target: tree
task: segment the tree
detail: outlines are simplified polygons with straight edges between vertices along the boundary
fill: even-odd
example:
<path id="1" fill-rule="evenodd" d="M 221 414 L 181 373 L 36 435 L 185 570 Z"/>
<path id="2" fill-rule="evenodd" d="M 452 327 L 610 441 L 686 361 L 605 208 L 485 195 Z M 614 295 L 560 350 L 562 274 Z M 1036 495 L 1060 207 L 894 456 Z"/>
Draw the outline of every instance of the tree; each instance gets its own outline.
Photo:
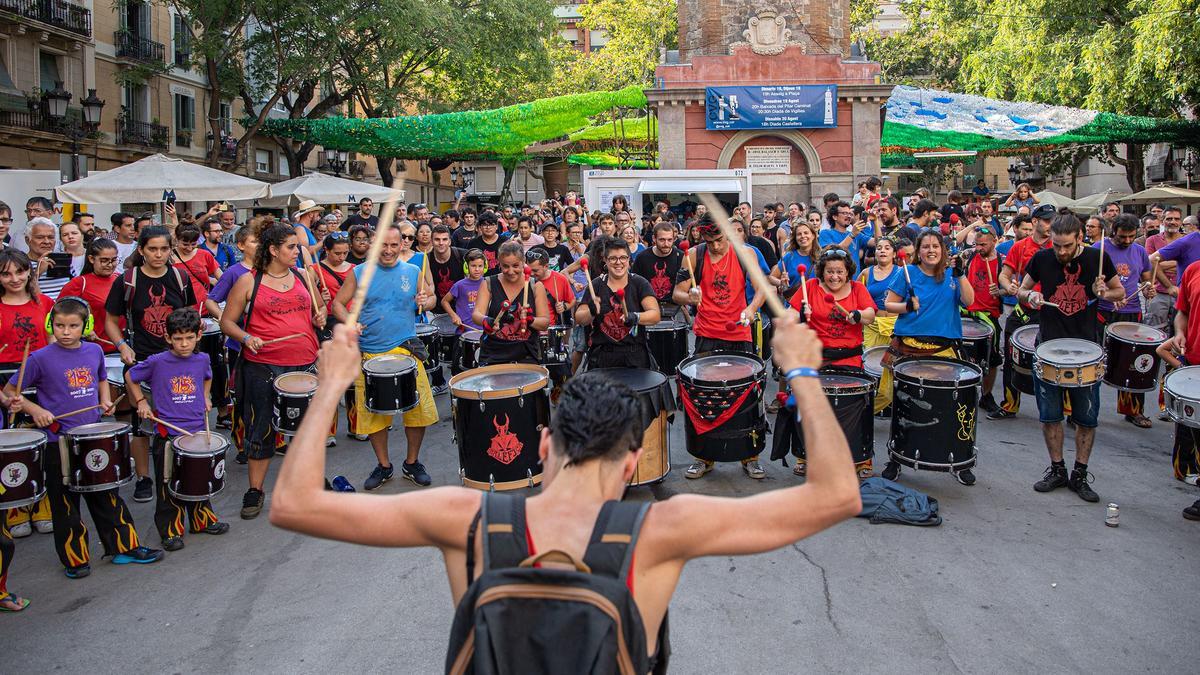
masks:
<path id="1" fill-rule="evenodd" d="M 555 93 L 561 94 L 597 90 L 615 90 L 630 85 L 650 85 L 663 49 L 677 48 L 677 14 L 675 1 L 660 2 L 653 0 L 590 0 L 579 6 L 581 30 L 604 31 L 608 39 L 602 48 L 583 54 L 570 45 L 562 45 L 555 55 L 556 64 Z"/>

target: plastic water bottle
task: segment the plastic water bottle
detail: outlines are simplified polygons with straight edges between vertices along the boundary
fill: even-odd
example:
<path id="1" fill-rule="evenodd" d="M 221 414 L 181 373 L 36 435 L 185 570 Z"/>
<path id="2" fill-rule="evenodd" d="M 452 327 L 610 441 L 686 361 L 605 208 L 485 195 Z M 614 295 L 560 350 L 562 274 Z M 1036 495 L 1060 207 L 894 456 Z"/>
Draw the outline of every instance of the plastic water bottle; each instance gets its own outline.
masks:
<path id="1" fill-rule="evenodd" d="M 354 487 L 343 475 L 337 475 L 333 478 L 332 482 L 333 490 L 341 492 L 356 492 Z"/>

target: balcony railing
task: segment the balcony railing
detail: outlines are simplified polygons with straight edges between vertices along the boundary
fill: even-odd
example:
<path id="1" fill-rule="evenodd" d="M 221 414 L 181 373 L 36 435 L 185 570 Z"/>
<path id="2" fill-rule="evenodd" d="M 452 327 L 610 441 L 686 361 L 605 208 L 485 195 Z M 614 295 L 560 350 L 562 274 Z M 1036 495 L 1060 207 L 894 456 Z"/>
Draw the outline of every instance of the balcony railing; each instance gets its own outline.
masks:
<path id="1" fill-rule="evenodd" d="M 0 110 L 0 126 L 13 127 L 56 134 L 64 134 L 64 129 L 81 119 L 81 110 L 72 108 L 67 110 L 67 119 L 63 121 L 56 121 L 45 114 L 40 109 L 22 111 L 14 110 Z"/>
<path id="2" fill-rule="evenodd" d="M 34 20 L 60 28 L 65 31 L 89 38 L 92 33 L 92 21 L 90 9 L 60 0 L 0 0 L 0 10 L 9 11 Z"/>
<path id="3" fill-rule="evenodd" d="M 162 125 L 131 120 L 118 120 L 116 128 L 116 145 L 132 145 L 158 149 L 167 149 L 168 145 L 169 131 L 167 127 Z"/>
<path id="4" fill-rule="evenodd" d="M 193 130 L 177 130 L 175 133 L 175 145 L 179 147 L 190 148 L 192 143 L 193 134 Z"/>
<path id="5" fill-rule="evenodd" d="M 116 56 L 122 58 L 145 62 L 163 63 L 165 56 L 165 48 L 163 44 L 139 36 L 127 30 L 122 30 L 115 33 Z"/>

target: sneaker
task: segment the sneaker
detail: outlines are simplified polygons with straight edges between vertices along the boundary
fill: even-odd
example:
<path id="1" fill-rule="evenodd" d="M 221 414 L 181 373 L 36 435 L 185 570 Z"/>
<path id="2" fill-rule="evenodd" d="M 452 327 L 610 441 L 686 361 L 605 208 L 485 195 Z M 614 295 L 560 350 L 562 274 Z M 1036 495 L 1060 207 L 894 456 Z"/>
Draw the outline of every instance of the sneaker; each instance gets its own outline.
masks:
<path id="1" fill-rule="evenodd" d="M 336 437 L 332 435 L 328 435 L 327 439 L 325 444 L 326 448 L 335 447 L 337 444 Z"/>
<path id="2" fill-rule="evenodd" d="M 67 578 L 74 579 L 79 579 L 89 576 L 91 572 L 90 564 L 86 563 L 78 566 L 65 568 L 64 573 Z"/>
<path id="3" fill-rule="evenodd" d="M 371 473 L 364 483 L 364 489 L 369 491 L 377 489 L 383 484 L 391 480 L 393 476 L 394 470 L 393 466 L 384 467 L 378 464 Z"/>
<path id="4" fill-rule="evenodd" d="M 1169 414 L 1163 410 L 1158 416 L 1158 421 L 1169 422 L 1173 421 Z"/>
<path id="5" fill-rule="evenodd" d="M 217 418 L 216 424 L 217 428 L 228 429 L 232 429 L 232 421 L 231 416 L 227 415 L 221 416 L 220 414 Z"/>
<path id="6" fill-rule="evenodd" d="M 779 412 L 781 408 L 781 402 L 777 399 L 773 399 L 766 405 L 765 412 L 768 414 L 775 414 Z"/>
<path id="7" fill-rule="evenodd" d="M 164 551 L 143 546 L 141 546 L 123 553 L 116 554 L 112 559 L 112 563 L 120 565 L 135 563 L 136 564 L 152 564 L 160 561 L 165 557 Z"/>
<path id="8" fill-rule="evenodd" d="M 1196 521 L 1200 521 L 1200 500 L 1198 500 L 1190 506 L 1183 509 L 1182 514 L 1185 519 Z"/>
<path id="9" fill-rule="evenodd" d="M 10 533 L 13 538 L 22 538 L 31 536 L 32 532 L 32 527 L 31 522 L 28 521 L 15 525 L 10 528 Z"/>
<path id="10" fill-rule="evenodd" d="M 986 416 L 989 420 L 999 420 L 1012 418 L 1016 416 L 1016 413 L 1011 412 L 998 407 L 993 411 L 988 412 Z"/>
<path id="11" fill-rule="evenodd" d="M 979 403 L 979 408 L 984 410 L 987 413 L 991 413 L 999 409 L 999 405 L 995 401 L 993 396 L 990 393 L 984 396 L 983 396 Z"/>
<path id="12" fill-rule="evenodd" d="M 1051 465 L 1045 472 L 1042 480 L 1035 483 L 1034 487 L 1035 491 L 1042 492 L 1048 492 L 1067 485 L 1068 481 L 1067 472 L 1065 466 L 1059 466 Z"/>
<path id="13" fill-rule="evenodd" d="M 901 467 L 899 463 L 893 461 L 889 461 L 881 473 L 881 476 L 885 479 L 893 481 L 897 479 L 901 471 Z"/>
<path id="14" fill-rule="evenodd" d="M 197 533 L 201 533 L 213 535 L 222 535 L 229 531 L 230 527 L 228 523 L 218 521 L 209 525 Z"/>
<path id="15" fill-rule="evenodd" d="M 240 513 L 241 518 L 247 520 L 256 518 L 262 510 L 265 500 L 265 496 L 264 491 L 250 487 L 244 495 L 243 500 L 243 506 Z"/>
<path id="16" fill-rule="evenodd" d="M 365 441 L 369 440 L 369 436 L 364 434 L 348 433 L 347 437 L 353 440 L 360 441 Z"/>
<path id="17" fill-rule="evenodd" d="M 238 464 L 243 465 L 247 464 L 248 460 L 247 456 L 245 452 L 241 450 L 239 450 L 235 457 L 235 460 Z"/>
<path id="18" fill-rule="evenodd" d="M 793 474 L 796 476 L 805 477 L 807 473 L 807 465 L 805 461 L 796 461 L 796 462 L 793 468 Z"/>
<path id="19" fill-rule="evenodd" d="M 753 479 L 761 479 L 765 478 L 765 471 L 758 460 L 752 460 L 747 462 L 742 462 L 742 468 L 748 476 Z"/>
<path id="20" fill-rule="evenodd" d="M 448 384 L 442 384 L 440 385 L 436 385 L 431 388 L 433 396 L 440 395 L 445 393 L 449 391 L 449 387 Z"/>
<path id="21" fill-rule="evenodd" d="M 170 552 L 174 552 L 183 549 L 185 545 L 182 537 L 176 536 L 167 538 L 162 541 L 163 550 Z"/>
<path id="22" fill-rule="evenodd" d="M 702 461 L 697 461 L 690 466 L 685 472 L 685 478 L 692 479 L 697 479 L 712 471 L 715 465 Z"/>
<path id="23" fill-rule="evenodd" d="M 37 532 L 43 534 L 50 534 L 54 532 L 53 522 L 50 520 L 33 520 L 33 525 Z"/>
<path id="24" fill-rule="evenodd" d="M 429 486 L 433 482 L 422 463 L 418 461 L 411 464 L 406 462 L 402 464 L 402 475 L 407 479 L 419 486 Z"/>
<path id="25" fill-rule="evenodd" d="M 1067 484 L 1067 487 L 1074 492 L 1083 500 L 1087 502 L 1094 503 L 1099 501 L 1099 497 L 1097 493 L 1091 489 L 1089 483 L 1094 479 L 1094 475 L 1090 474 L 1085 470 L 1073 469 Z"/>
<path id="26" fill-rule="evenodd" d="M 966 469 L 954 473 L 956 480 L 961 484 L 967 486 L 975 485 L 976 477 L 970 469 Z"/>
<path id="27" fill-rule="evenodd" d="M 857 475 L 860 481 L 866 480 L 874 475 L 874 471 L 870 468 L 864 467 L 857 470 Z"/>
<path id="28" fill-rule="evenodd" d="M 145 503 L 153 500 L 153 481 L 148 477 L 139 477 L 136 482 L 133 500 L 139 503 Z"/>

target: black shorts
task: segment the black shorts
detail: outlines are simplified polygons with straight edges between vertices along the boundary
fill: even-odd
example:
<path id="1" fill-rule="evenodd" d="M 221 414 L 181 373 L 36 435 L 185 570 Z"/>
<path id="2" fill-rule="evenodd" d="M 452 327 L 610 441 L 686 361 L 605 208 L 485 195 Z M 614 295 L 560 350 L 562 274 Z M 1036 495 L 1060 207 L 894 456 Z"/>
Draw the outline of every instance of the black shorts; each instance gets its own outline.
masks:
<path id="1" fill-rule="evenodd" d="M 279 366 L 249 361 L 243 358 L 238 367 L 238 377 L 239 405 L 242 410 L 242 418 L 245 428 L 244 449 L 249 459 L 268 459 L 274 456 L 276 448 L 276 432 L 272 424 L 275 391 L 273 384 L 276 377 L 290 372 L 309 371 L 313 365 L 295 366 Z"/>

